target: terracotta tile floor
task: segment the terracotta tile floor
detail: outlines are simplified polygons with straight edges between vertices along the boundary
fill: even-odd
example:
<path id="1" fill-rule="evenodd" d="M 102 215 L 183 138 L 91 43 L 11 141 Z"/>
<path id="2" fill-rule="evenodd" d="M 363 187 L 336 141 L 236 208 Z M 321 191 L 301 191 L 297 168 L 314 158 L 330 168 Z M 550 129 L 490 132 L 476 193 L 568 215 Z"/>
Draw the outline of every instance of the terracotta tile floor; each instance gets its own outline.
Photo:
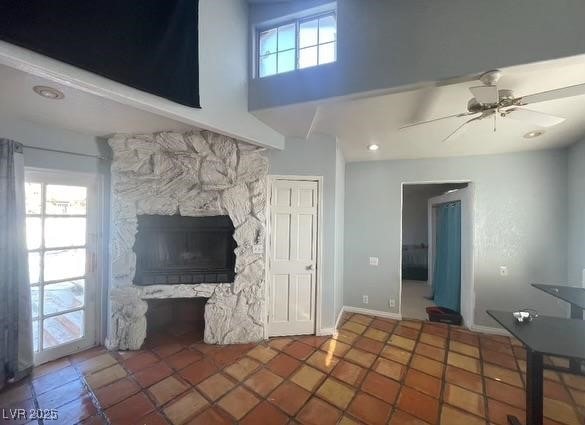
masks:
<path id="1" fill-rule="evenodd" d="M 475 334 L 460 328 L 415 321 L 396 321 L 350 313 L 344 319 L 336 338 L 314 337 L 275 338 L 260 344 L 236 345 L 222 347 L 205 345 L 188 333 L 156 335 L 148 340 L 145 348 L 138 352 L 108 352 L 100 347 L 44 365 L 36 369 L 31 379 L 0 392 L 0 407 L 58 409 L 59 421 L 44 420 L 44 424 L 206 424 L 356 424 L 424 425 L 429 424 L 458 425 L 493 424 L 506 425 L 506 415 L 512 413 L 524 418 L 525 352 L 518 342 L 505 337 Z M 562 424 L 585 425 L 585 378 L 547 371 L 545 386 L 545 423 L 549 425 Z M 12 424 L 28 423 L 24 420 L 3 421 Z M 548 359 L 558 364 L 560 359 Z"/>

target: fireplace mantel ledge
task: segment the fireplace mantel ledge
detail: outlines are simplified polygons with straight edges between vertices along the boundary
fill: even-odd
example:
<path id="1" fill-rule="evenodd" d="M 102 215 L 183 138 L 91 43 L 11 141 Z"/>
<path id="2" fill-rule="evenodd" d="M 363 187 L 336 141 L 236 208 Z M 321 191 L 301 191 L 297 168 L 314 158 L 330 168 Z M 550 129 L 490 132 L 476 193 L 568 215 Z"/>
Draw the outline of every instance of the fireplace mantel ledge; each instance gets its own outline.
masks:
<path id="1" fill-rule="evenodd" d="M 132 285 L 140 291 L 140 297 L 143 299 L 156 299 L 179 298 L 210 298 L 218 287 L 230 288 L 233 284 L 229 283 L 213 283 L 211 284 L 204 283 L 200 284 L 187 284 L 165 285 L 154 285 L 144 286 Z"/>

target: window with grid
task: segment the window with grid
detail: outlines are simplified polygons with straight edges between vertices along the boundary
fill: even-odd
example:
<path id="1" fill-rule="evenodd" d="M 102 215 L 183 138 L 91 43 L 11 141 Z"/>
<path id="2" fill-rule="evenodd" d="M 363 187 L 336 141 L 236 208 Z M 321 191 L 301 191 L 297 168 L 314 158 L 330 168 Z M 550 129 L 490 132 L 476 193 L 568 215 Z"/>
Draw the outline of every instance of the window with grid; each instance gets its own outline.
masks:
<path id="1" fill-rule="evenodd" d="M 83 338 L 85 333 L 85 299 L 87 274 L 86 267 L 86 252 L 87 188 L 80 186 L 68 186 L 26 181 L 26 228 L 33 323 L 34 351 L 38 352 L 54 348 Z"/>
<path id="2" fill-rule="evenodd" d="M 258 74 L 260 78 L 291 71 L 334 62 L 336 61 L 336 16 L 334 11 L 328 13 L 296 20 L 273 28 L 258 31 L 258 55 L 257 59 L 258 67 Z"/>

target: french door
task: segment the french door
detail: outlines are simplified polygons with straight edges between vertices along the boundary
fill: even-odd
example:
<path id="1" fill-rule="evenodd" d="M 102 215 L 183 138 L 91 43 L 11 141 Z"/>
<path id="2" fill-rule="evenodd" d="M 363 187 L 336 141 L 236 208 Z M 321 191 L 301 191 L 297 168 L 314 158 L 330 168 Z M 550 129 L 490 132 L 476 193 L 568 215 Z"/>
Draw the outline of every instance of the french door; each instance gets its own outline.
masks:
<path id="1" fill-rule="evenodd" d="M 36 365 L 88 348 L 95 344 L 96 326 L 96 304 L 95 299 L 97 226 L 96 211 L 98 211 L 95 176 L 75 173 L 26 170 L 26 227 L 30 284 L 31 290 L 34 348 Z"/>

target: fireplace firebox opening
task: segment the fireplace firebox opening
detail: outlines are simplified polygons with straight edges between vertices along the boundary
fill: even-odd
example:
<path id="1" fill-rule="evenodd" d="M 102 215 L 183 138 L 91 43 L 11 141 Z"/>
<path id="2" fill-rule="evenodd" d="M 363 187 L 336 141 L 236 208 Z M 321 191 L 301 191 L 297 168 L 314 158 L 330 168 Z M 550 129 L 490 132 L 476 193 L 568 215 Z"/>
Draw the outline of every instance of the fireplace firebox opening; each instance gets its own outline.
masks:
<path id="1" fill-rule="evenodd" d="M 235 264 L 236 256 L 234 251 L 237 245 L 233 237 L 235 229 L 229 216 L 192 217 L 176 215 L 171 216 L 155 215 L 138 215 L 138 230 L 134 246 L 136 257 L 136 269 L 134 284 L 143 286 L 150 285 L 196 284 L 205 283 L 233 283 L 235 276 Z"/>

